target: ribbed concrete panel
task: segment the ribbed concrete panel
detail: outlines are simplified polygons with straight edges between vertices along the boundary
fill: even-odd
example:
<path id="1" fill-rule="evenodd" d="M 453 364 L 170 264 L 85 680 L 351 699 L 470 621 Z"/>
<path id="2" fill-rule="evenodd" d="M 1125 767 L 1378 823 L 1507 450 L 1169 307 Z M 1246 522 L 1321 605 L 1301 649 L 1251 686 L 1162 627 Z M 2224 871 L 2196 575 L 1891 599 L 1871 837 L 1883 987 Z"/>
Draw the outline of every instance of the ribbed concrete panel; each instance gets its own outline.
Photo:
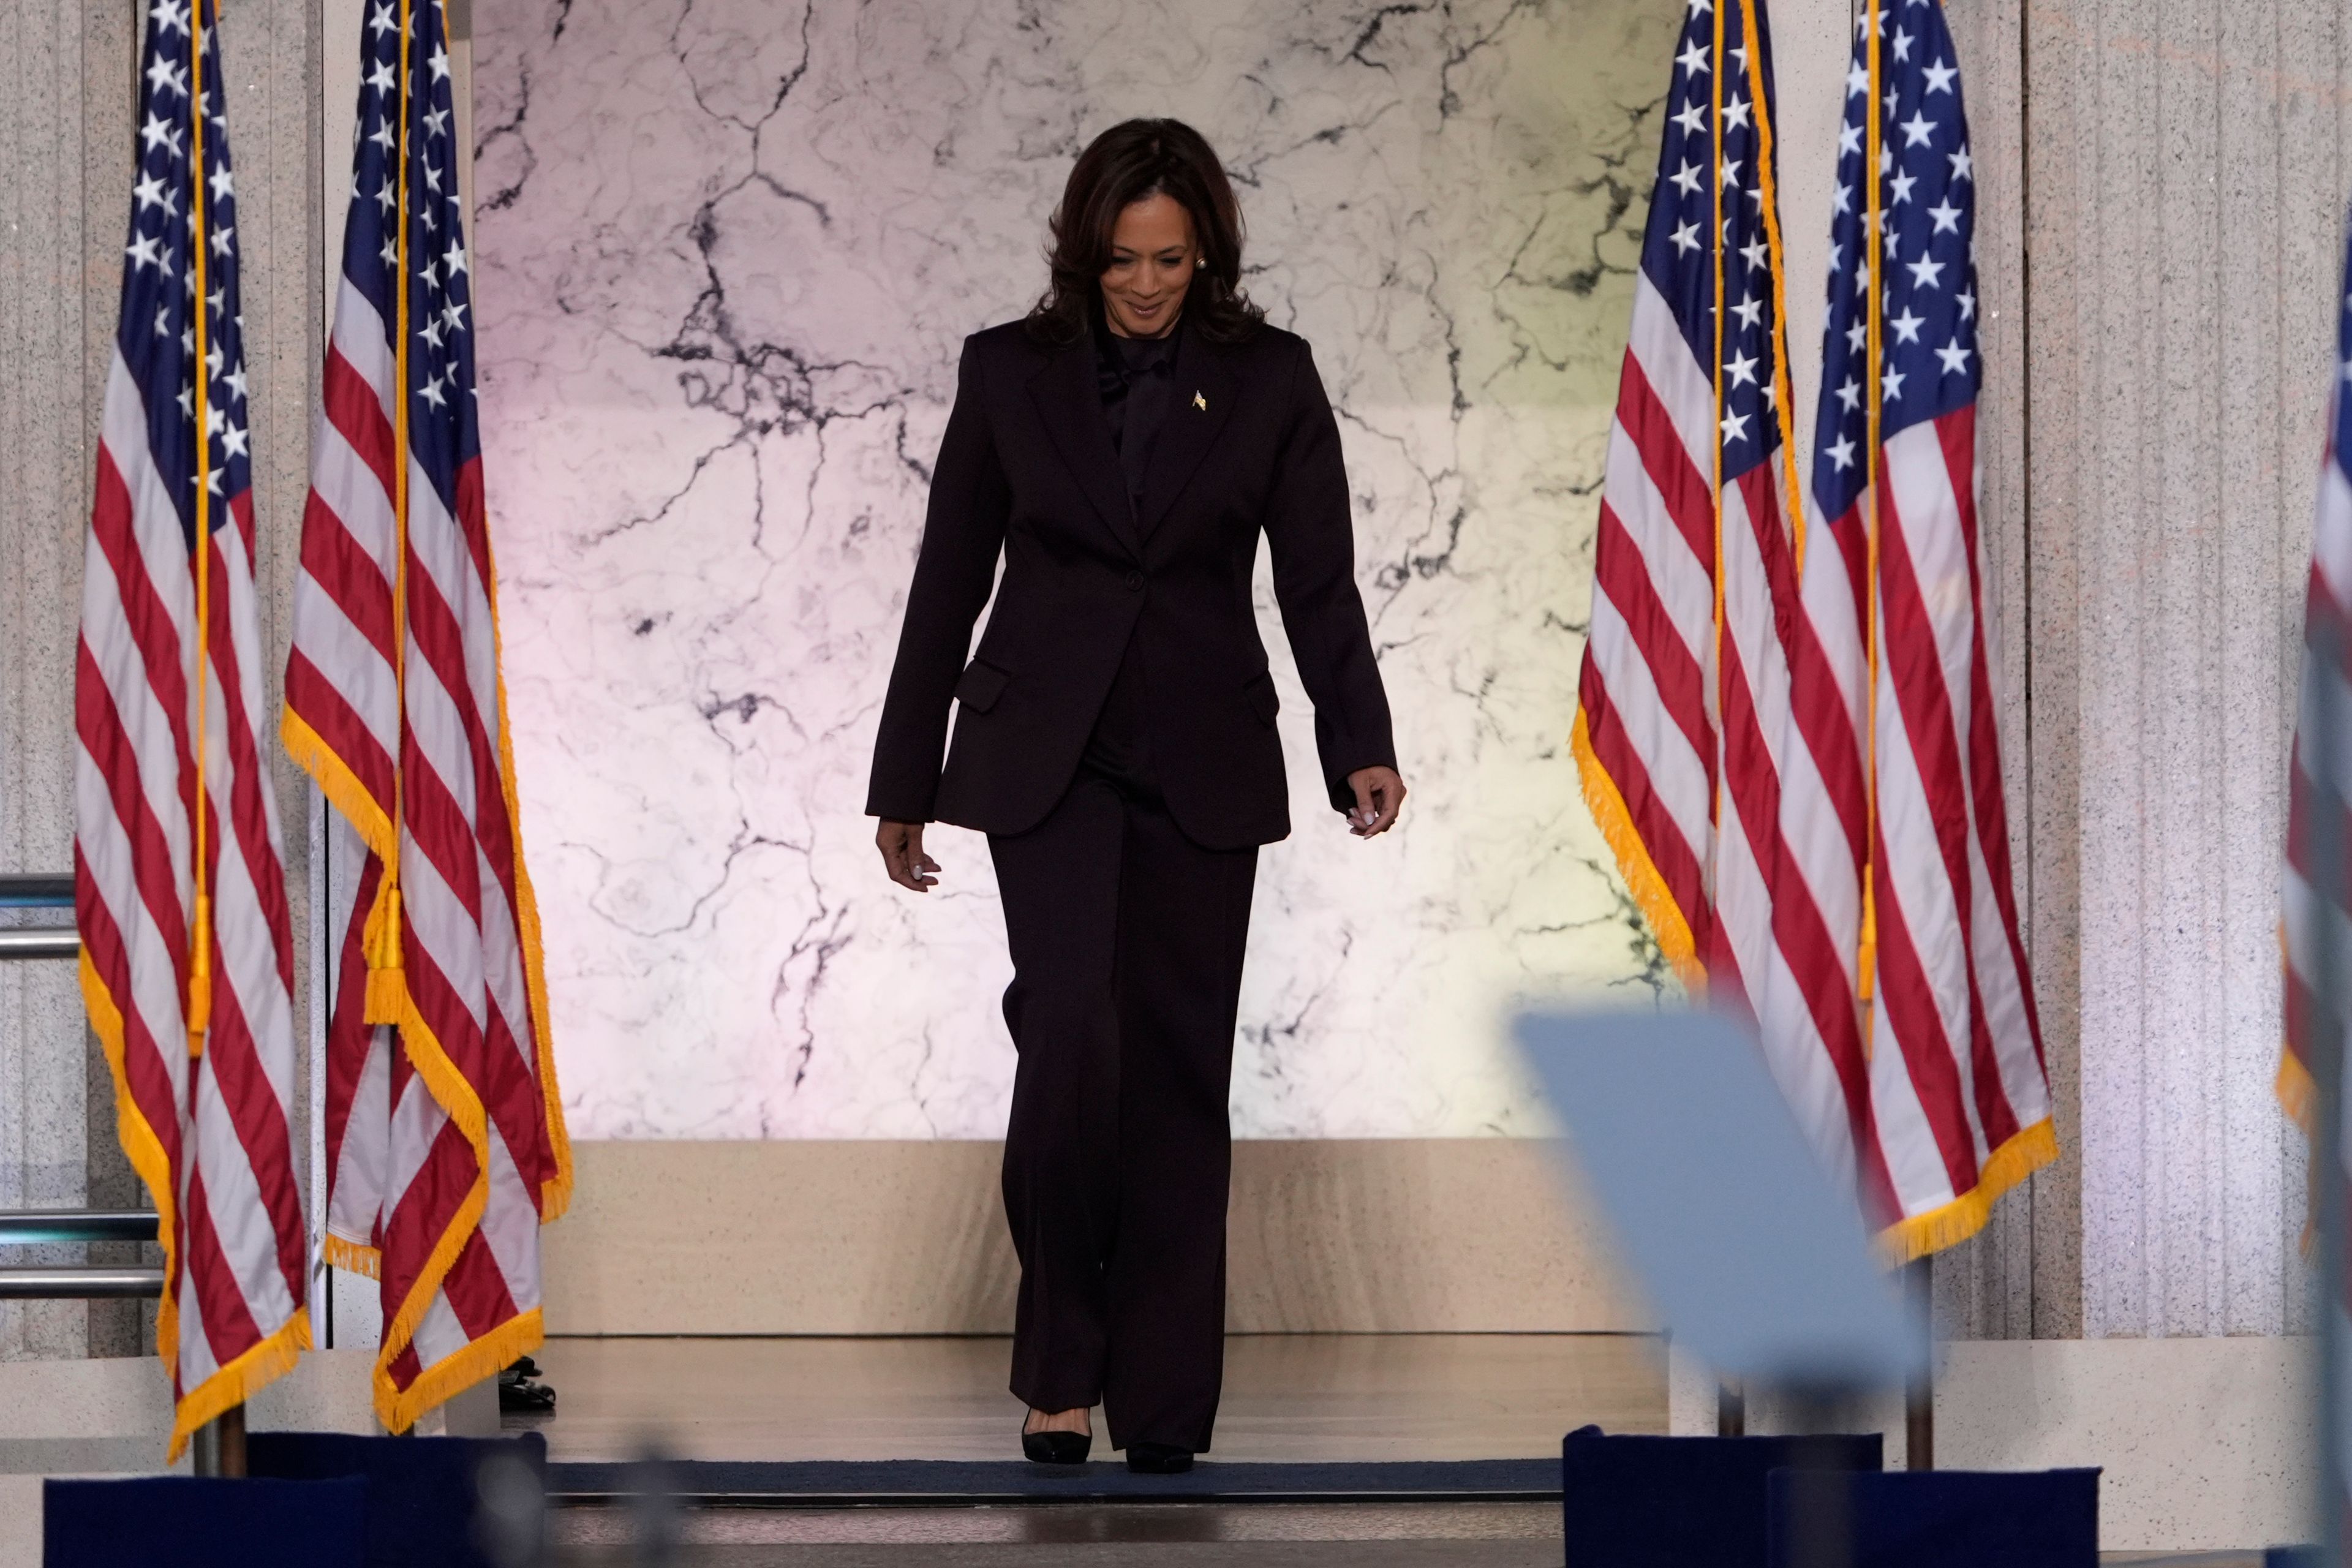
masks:
<path id="1" fill-rule="evenodd" d="M 20 0 L 0 10 L 0 870 L 59 871 L 70 866 L 71 672 L 80 574 L 81 531 L 127 204 L 134 68 L 130 6 L 99 0 Z M 71 968 L 57 963 L 0 965 L 0 1205 L 69 1205 L 85 1195 L 85 1034 Z M 0 1359 L 79 1355 L 86 1346 L 86 1310 L 78 1303 L 0 1304 Z"/>
<path id="2" fill-rule="evenodd" d="M 2056 1081 L 2072 1061 L 2071 1009 L 2060 1004 L 2070 952 L 2048 956 L 2034 921 L 2040 907 L 2032 816 L 2033 727 L 2025 692 L 2031 663 L 2025 360 L 2028 271 L 2023 252 L 2023 70 L 2021 0 L 1993 0 L 1948 9 L 1966 99 L 1978 195 L 1976 247 L 1985 387 L 1979 405 L 1979 523 L 1985 541 L 1989 604 L 1994 615 L 1995 676 L 2018 890 Z M 2071 1278 L 2066 1245 L 2075 1233 L 2073 1165 L 2063 1161 L 2000 1204 L 1977 1239 L 1937 1258 L 1935 1278 L 1938 1317 L 1948 1333 L 1971 1338 L 2030 1338 L 2055 1310 L 2038 1296 L 2042 1284 Z M 2063 1146 L 2074 1145 L 2073 1100 L 2060 1087 L 2057 1116 Z"/>
<path id="3" fill-rule="evenodd" d="M 2026 13 L 2032 364 L 2032 623 L 2036 910 L 2045 1007 L 2063 1009 L 2047 914 L 2064 919 L 2050 881 L 2074 880 L 2080 1037 L 2081 1327 L 2089 1336 L 2279 1332 L 2300 1321 L 2300 1148 L 2269 1095 L 2278 1054 L 2277 900 L 2294 674 L 2323 401 L 2331 378 L 2342 205 L 2342 8 L 2294 0 L 2035 0 Z"/>

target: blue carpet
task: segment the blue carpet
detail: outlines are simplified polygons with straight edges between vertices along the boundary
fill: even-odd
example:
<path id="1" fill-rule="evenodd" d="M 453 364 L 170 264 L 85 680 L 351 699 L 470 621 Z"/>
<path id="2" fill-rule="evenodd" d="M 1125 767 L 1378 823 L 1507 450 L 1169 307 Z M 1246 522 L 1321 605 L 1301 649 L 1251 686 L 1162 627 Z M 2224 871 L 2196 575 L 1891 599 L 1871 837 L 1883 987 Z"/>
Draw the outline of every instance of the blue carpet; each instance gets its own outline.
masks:
<path id="1" fill-rule="evenodd" d="M 657 1489 L 697 1499 L 803 1505 L 1148 1500 L 1557 1500 L 1560 1495 L 1560 1463 L 1552 1458 L 1346 1463 L 1198 1463 L 1190 1473 L 1173 1476 L 1131 1475 L 1120 1457 L 1099 1457 L 1085 1467 L 1046 1468 L 1018 1461 L 669 1461 L 651 1469 L 621 1463 L 550 1463 L 547 1474 L 551 1501 L 584 1502 L 644 1490 L 654 1474 Z"/>

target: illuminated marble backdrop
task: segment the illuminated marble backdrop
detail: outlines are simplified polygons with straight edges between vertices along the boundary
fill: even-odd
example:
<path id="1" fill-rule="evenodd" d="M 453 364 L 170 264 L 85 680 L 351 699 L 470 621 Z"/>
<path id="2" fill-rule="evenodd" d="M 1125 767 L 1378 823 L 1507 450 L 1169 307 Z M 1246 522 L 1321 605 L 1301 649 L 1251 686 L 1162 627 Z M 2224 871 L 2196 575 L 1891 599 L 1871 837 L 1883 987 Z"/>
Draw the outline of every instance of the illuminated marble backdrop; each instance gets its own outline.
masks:
<path id="1" fill-rule="evenodd" d="M 1282 689 L 1297 831 L 1263 856 L 1236 1063 L 1236 1128 L 1247 1136 L 1354 1136 L 1527 1131 L 1535 1124 L 1496 1024 L 1510 995 L 1562 987 L 1645 994 L 1662 974 L 1580 802 L 1567 750 L 1601 458 L 1677 6 L 1672 0 L 1473 0 L 1436 7 L 1216 0 L 1180 7 L 923 0 L 795 6 L 772 0 L 509 0 L 477 8 L 477 255 L 488 472 L 528 844 L 541 900 L 565 1102 L 576 1135 L 628 1137 L 997 1136 L 1014 1066 L 996 1004 L 1008 970 L 984 842 L 934 829 L 945 885 L 919 899 L 884 880 L 862 810 L 867 759 L 961 337 L 1024 311 L 1041 286 L 1043 224 L 1076 151 L 1118 118 L 1173 113 L 1205 130 L 1236 177 L 1249 226 L 1249 289 L 1276 321 L 1310 339 L 1339 410 L 1356 499 L 1360 573 L 1412 797 L 1400 832 L 1359 845 L 1318 799 L 1308 714 L 1262 580 L 1258 602 Z"/>

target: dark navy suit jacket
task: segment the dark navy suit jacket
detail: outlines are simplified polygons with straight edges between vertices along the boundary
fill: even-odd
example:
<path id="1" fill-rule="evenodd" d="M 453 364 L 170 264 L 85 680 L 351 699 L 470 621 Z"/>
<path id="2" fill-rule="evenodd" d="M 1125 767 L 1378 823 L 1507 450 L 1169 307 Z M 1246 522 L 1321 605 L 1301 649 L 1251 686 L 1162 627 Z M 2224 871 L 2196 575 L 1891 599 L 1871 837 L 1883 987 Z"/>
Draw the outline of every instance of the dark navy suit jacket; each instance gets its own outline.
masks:
<path id="1" fill-rule="evenodd" d="M 1349 773 L 1395 762 L 1389 710 L 1356 585 L 1349 500 L 1336 421 L 1304 339 L 1268 326 L 1230 344 L 1192 331 L 1178 360 L 1172 405 L 1153 448 L 1139 501 L 1130 501 L 1103 413 L 1091 339 L 1055 348 L 1013 321 L 975 334 L 964 343 L 958 391 L 933 474 L 927 519 L 877 741 L 866 813 L 892 820 L 948 822 L 996 835 L 1016 835 L 1040 823 L 1067 789 L 1113 679 L 1132 651 L 1145 686 L 1150 752 L 1170 813 L 1186 835 L 1208 848 L 1237 848 L 1282 839 L 1289 828 L 1276 697 L 1251 604 L 1258 539 L 1266 539 L 1284 626 L 1314 710 L 1321 771 L 1335 809 L 1353 806 Z M 995 605 L 975 650 L 971 633 L 994 586 Z M 951 697 L 957 707 L 952 747 L 946 746 Z"/>

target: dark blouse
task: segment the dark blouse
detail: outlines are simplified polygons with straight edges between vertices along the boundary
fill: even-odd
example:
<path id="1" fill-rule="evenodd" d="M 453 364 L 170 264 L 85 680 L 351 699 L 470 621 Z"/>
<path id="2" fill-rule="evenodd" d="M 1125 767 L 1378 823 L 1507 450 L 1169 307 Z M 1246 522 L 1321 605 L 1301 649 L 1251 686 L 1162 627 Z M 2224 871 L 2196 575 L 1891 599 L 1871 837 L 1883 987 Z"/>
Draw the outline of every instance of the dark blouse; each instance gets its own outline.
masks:
<path id="1" fill-rule="evenodd" d="M 1107 420 L 1132 505 L 1139 499 L 1150 452 L 1174 403 L 1174 368 L 1185 331 L 1182 314 L 1167 337 L 1149 339 L 1121 337 L 1110 332 L 1098 310 L 1096 321 L 1098 384 Z"/>

